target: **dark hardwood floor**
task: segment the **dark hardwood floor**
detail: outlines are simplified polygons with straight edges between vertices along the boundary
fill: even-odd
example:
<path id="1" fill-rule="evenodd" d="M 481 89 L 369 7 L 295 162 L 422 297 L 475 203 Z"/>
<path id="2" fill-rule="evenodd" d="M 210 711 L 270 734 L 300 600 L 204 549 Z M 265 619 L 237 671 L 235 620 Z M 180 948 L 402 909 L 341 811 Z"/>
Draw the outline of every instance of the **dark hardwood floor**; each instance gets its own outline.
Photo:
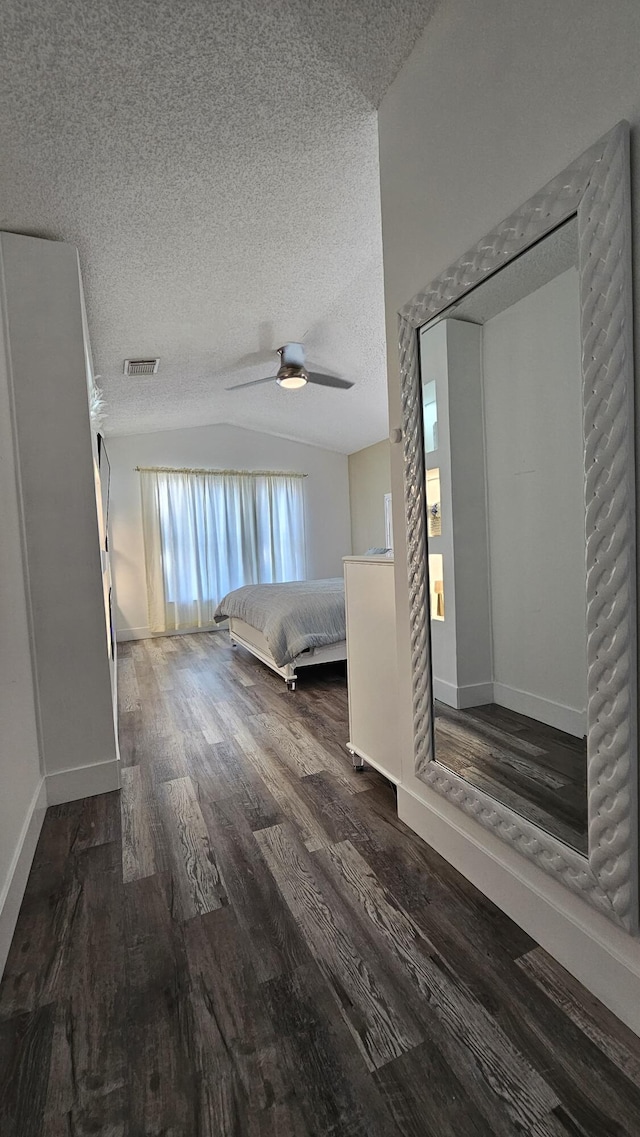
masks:
<path id="1" fill-rule="evenodd" d="M 514 924 L 397 820 L 393 789 L 377 773 L 354 774 L 346 756 L 347 709 L 343 667 L 304 671 L 292 696 L 281 681 L 218 632 L 122 645 L 120 657 L 123 790 L 50 809 L 46 818 L 0 993 L 0 1132 L 3 1137 L 376 1137 L 635 1137 L 640 1133 L 640 1042 Z"/>
<path id="2" fill-rule="evenodd" d="M 587 773 L 586 739 L 573 736 L 533 719 L 495 704 L 457 711 L 437 701 L 435 707 L 435 747 L 438 761 L 468 781 L 570 846 L 585 854 L 588 850 Z"/>

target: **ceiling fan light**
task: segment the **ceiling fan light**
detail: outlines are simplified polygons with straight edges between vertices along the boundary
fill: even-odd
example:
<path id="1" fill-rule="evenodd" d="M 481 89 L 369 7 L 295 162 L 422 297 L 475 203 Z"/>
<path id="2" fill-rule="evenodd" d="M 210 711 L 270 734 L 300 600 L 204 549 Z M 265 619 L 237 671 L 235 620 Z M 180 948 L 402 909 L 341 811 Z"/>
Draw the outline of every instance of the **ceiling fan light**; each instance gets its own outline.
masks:
<path id="1" fill-rule="evenodd" d="M 303 366 L 289 365 L 283 365 L 278 372 L 277 377 L 277 383 L 282 387 L 286 389 L 297 389 L 306 385 L 308 381 L 308 375 Z"/>
<path id="2" fill-rule="evenodd" d="M 297 389 L 306 385 L 308 381 L 304 376 L 291 376 L 280 379 L 277 379 L 278 384 L 286 389 Z"/>

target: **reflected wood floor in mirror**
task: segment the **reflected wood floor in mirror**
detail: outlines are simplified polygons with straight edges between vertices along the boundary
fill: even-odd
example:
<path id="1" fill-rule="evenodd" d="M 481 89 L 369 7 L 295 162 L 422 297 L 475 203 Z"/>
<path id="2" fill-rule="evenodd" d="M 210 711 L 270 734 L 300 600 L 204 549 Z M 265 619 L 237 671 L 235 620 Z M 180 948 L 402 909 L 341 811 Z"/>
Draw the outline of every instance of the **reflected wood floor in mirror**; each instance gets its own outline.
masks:
<path id="1" fill-rule="evenodd" d="M 437 760 L 469 782 L 585 855 L 588 851 L 587 787 L 586 780 L 586 741 L 496 704 L 490 704 L 465 710 L 456 710 L 439 702 L 435 702 L 435 749 Z"/>
<path id="2" fill-rule="evenodd" d="M 376 772 L 353 773 L 346 755 L 347 703 L 344 666 L 303 671 L 295 694 L 250 655 L 232 651 L 223 632 L 124 644 L 119 653 L 123 791 L 51 808 L 46 817 L 0 993 L 0 1132 L 3 1137 L 161 1137 L 516 1137 L 637 1137 L 640 1114 L 640 1042 L 508 918 L 397 819 L 394 791 Z"/>

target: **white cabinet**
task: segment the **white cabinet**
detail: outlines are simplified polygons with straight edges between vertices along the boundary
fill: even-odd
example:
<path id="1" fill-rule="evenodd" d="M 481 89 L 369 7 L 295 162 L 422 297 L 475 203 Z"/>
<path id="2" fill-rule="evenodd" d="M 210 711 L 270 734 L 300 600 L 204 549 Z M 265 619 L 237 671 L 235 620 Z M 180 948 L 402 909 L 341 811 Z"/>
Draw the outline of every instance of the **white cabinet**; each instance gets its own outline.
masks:
<path id="1" fill-rule="evenodd" d="M 70 244 L 0 232 L 1 317 L 7 338 L 5 365 L 9 380 L 22 533 L 32 659 L 42 767 L 47 779 L 47 798 L 50 805 L 119 788 L 119 763 L 106 635 L 94 465 L 87 392 L 89 349 L 83 321 L 82 287 L 77 252 Z"/>
<path id="2" fill-rule="evenodd" d="M 349 713 L 349 741 L 346 748 L 352 753 L 356 766 L 365 763 L 374 767 L 395 783 L 401 779 L 401 763 L 397 724 L 398 713 L 394 565 L 393 560 L 383 556 L 344 557 L 347 643 Z"/>

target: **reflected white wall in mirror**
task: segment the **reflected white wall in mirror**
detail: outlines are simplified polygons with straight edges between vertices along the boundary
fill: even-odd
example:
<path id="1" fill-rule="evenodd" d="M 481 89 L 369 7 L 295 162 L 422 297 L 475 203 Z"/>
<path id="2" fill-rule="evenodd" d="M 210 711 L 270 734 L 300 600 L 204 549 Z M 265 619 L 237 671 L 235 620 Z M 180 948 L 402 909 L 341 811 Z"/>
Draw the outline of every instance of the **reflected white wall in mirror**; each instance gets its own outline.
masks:
<path id="1" fill-rule="evenodd" d="M 501 704 L 532 713 L 543 721 L 583 738 L 586 732 L 586 636 L 584 466 L 578 275 L 573 267 L 489 321 L 483 328 L 483 365 L 494 681 Z M 528 693 L 529 698 L 519 699 L 518 692 Z"/>

